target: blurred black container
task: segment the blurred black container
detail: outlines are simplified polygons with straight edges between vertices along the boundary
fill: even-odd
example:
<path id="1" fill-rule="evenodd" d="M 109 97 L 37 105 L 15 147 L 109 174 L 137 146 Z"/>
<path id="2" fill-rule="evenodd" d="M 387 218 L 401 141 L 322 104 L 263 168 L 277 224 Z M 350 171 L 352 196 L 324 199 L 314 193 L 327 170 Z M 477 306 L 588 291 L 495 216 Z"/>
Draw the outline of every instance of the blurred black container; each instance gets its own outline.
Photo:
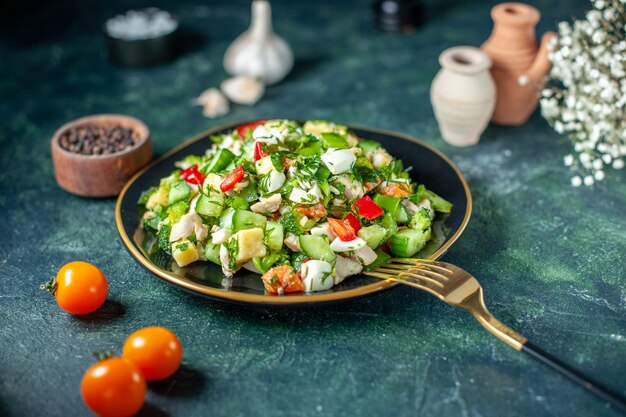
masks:
<path id="1" fill-rule="evenodd" d="M 378 0 L 373 3 L 374 18 L 376 26 L 383 30 L 391 32 L 410 32 L 416 29 L 423 21 L 423 10 L 420 4 L 417 0 Z"/>
<path id="2" fill-rule="evenodd" d="M 107 29 L 106 23 L 103 30 L 109 55 L 111 61 L 118 65 L 126 67 L 145 67 L 160 64 L 171 61 L 177 57 L 180 52 L 180 23 L 177 18 L 172 17 L 177 23 L 176 28 L 172 31 L 159 36 L 142 39 L 124 39 L 112 36 Z"/>

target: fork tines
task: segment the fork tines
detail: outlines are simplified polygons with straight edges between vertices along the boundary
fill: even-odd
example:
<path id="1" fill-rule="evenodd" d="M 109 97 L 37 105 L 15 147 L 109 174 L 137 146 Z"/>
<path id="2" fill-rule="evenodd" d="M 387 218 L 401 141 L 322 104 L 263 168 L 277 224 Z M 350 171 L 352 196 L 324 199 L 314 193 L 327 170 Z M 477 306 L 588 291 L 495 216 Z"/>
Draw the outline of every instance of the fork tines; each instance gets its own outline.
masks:
<path id="1" fill-rule="evenodd" d="M 399 280 L 408 280 L 424 289 L 438 290 L 439 293 L 446 285 L 454 272 L 442 265 L 435 264 L 431 261 L 416 259 L 399 258 L 397 259 L 392 259 L 390 263 L 378 268 L 373 272 L 367 274 L 380 278 Z"/>

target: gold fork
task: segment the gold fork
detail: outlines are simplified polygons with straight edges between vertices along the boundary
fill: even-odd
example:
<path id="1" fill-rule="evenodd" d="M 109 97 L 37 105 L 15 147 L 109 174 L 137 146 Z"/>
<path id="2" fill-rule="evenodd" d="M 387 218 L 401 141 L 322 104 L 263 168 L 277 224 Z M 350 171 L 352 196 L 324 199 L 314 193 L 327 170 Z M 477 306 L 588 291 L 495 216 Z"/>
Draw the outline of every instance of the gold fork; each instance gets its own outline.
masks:
<path id="1" fill-rule="evenodd" d="M 527 339 L 498 320 L 489 312 L 484 302 L 483 290 L 476 278 L 464 270 L 454 265 L 444 262 L 415 259 L 392 259 L 390 263 L 382 266 L 373 271 L 363 273 L 377 278 L 399 282 L 431 293 L 449 305 L 466 310 L 475 317 L 482 326 L 505 343 L 517 350 L 524 352 L 579 384 L 622 411 L 626 411 L 626 399 L 580 373 L 559 360 L 530 343 Z"/>

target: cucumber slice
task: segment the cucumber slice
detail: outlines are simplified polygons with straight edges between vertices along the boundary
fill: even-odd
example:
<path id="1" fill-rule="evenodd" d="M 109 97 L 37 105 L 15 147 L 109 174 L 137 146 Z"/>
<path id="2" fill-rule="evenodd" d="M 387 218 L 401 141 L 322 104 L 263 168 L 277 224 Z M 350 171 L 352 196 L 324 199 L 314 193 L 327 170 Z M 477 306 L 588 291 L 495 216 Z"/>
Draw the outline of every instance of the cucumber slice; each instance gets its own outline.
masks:
<path id="1" fill-rule="evenodd" d="M 322 132 L 321 135 L 321 142 L 328 148 L 342 149 L 346 149 L 350 147 L 346 139 L 340 135 L 336 133 L 332 132 Z"/>
<path id="2" fill-rule="evenodd" d="M 431 235 L 429 228 L 425 231 L 410 229 L 403 229 L 392 237 L 391 246 L 391 251 L 393 255 L 406 258 L 414 255 L 425 246 Z"/>
<path id="3" fill-rule="evenodd" d="M 368 152 L 373 151 L 380 148 L 381 147 L 380 143 L 375 141 L 369 140 L 362 140 L 358 142 L 357 146 L 363 150 L 364 152 Z"/>
<path id="4" fill-rule="evenodd" d="M 220 245 L 214 245 L 209 242 L 210 243 L 207 243 L 204 249 L 204 254 L 207 260 L 208 260 L 218 265 L 221 265 L 220 257 L 219 253 L 220 247 Z"/>
<path id="5" fill-rule="evenodd" d="M 224 198 L 222 194 L 213 192 L 210 196 L 204 194 L 199 197 L 195 207 L 195 211 L 199 214 L 204 216 L 213 217 L 219 217 L 223 210 Z"/>
<path id="6" fill-rule="evenodd" d="M 229 207 L 221 213 L 219 224 L 220 222 L 220 228 L 232 230 L 234 229 L 233 222 L 233 217 L 235 213 L 235 209 Z"/>
<path id="7" fill-rule="evenodd" d="M 328 242 L 323 236 L 311 235 L 301 235 L 299 238 L 300 245 L 305 253 L 311 258 L 328 262 L 333 262 L 336 258 L 336 254 L 332 251 Z"/>
<path id="8" fill-rule="evenodd" d="M 234 160 L 236 156 L 228 149 L 222 148 L 216 154 L 211 161 L 210 161 L 199 170 L 205 174 L 223 171 Z"/>
<path id="9" fill-rule="evenodd" d="M 383 208 L 388 213 L 395 214 L 398 209 L 399 204 L 400 206 L 401 199 L 397 197 L 390 196 L 386 196 L 381 194 L 377 194 L 374 198 L 374 202 L 379 206 Z"/>
<path id="10" fill-rule="evenodd" d="M 377 224 L 373 224 L 373 225 L 361 228 L 358 233 L 359 237 L 366 241 L 367 245 L 372 249 L 375 249 L 383 243 L 386 239 L 387 233 L 387 229 Z"/>
<path id="11" fill-rule="evenodd" d="M 276 221 L 267 221 L 266 230 L 266 243 L 268 247 L 271 251 L 278 251 L 282 248 L 283 244 L 284 236 L 284 231 L 283 226 L 280 222 Z"/>
<path id="12" fill-rule="evenodd" d="M 267 221 L 266 217 L 260 214 L 245 210 L 241 210 L 237 209 L 234 214 L 232 218 L 233 231 L 236 232 L 243 230 L 257 228 L 265 229 Z"/>
<path id="13" fill-rule="evenodd" d="M 395 219 L 397 223 L 407 223 L 411 220 L 411 216 L 410 216 L 408 211 L 404 205 L 400 204 L 396 210 L 394 214 L 394 219 Z"/>
<path id="14" fill-rule="evenodd" d="M 387 235 L 385 236 L 385 240 L 389 239 L 397 233 L 398 227 L 396 222 L 391 213 L 385 213 L 380 223 L 380 225 L 386 229 L 387 231 Z"/>
<path id="15" fill-rule="evenodd" d="M 191 190 L 187 183 L 183 181 L 177 181 L 172 184 L 168 196 L 168 206 L 178 201 L 185 199 L 189 196 Z"/>
<path id="16" fill-rule="evenodd" d="M 317 154 L 321 148 L 321 145 L 319 141 L 316 141 L 311 144 L 304 147 L 297 151 L 296 152 L 297 154 L 302 155 L 306 157 L 309 157 Z"/>

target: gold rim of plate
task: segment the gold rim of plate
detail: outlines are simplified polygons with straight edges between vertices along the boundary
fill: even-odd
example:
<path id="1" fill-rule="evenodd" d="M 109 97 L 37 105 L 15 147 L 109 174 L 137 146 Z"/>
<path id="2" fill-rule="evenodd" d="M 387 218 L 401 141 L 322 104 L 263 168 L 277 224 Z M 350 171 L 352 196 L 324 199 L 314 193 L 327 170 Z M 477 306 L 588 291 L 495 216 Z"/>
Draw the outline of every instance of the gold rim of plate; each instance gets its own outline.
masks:
<path id="1" fill-rule="evenodd" d="M 212 297 L 239 302 L 258 304 L 311 304 L 351 299 L 378 292 L 382 290 L 400 284 L 390 280 L 383 280 L 355 288 L 337 292 L 282 296 L 251 294 L 210 287 L 202 285 L 157 267 L 138 250 L 124 229 L 121 214 L 121 205 L 128 188 L 133 184 L 135 180 L 161 161 L 193 143 L 206 138 L 212 134 L 241 125 L 242 121 L 219 126 L 203 132 L 182 143 L 155 160 L 135 174 L 125 185 L 121 191 L 117 200 L 115 211 L 116 226 L 124 244 L 136 260 L 155 275 L 174 284 L 189 290 Z M 465 214 L 461 224 L 457 231 L 447 239 L 445 243 L 427 259 L 435 260 L 448 250 L 458 239 L 465 229 L 470 219 L 472 208 L 472 197 L 466 180 L 454 163 L 445 155 L 435 148 L 410 136 L 394 132 L 355 125 L 347 125 L 351 128 L 394 137 L 414 143 L 427 149 L 436 154 L 446 162 L 455 172 L 463 186 L 467 200 Z"/>

